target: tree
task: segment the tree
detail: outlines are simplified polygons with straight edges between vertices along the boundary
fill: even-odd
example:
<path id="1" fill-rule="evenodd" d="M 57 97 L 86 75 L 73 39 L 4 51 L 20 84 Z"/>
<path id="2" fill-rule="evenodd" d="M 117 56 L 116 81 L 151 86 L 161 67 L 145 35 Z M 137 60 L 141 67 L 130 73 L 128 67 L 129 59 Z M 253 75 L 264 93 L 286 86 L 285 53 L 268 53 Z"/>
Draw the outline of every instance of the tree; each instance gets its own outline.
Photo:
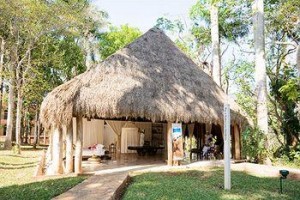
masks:
<path id="1" fill-rule="evenodd" d="M 6 0 L 0 7 L 0 11 L 1 26 L 0 28 L 1 38 L 5 38 L 8 53 L 5 60 L 5 65 L 8 72 L 9 88 L 8 115 L 6 141 L 5 144 L 6 148 L 11 148 L 11 142 L 15 109 L 15 98 L 17 99 L 16 110 L 16 144 L 20 146 L 21 130 L 21 125 L 24 101 L 27 101 L 24 92 L 35 72 L 45 72 L 48 70 L 39 70 L 38 67 L 45 67 L 45 63 L 48 63 L 47 59 L 43 60 L 42 64 L 33 59 L 33 51 L 39 47 L 41 43 L 46 42 L 45 38 L 56 38 L 51 41 L 66 41 L 67 46 L 71 48 L 82 37 L 82 26 L 89 30 L 90 26 L 94 24 L 92 19 L 88 19 L 85 15 L 85 8 L 90 5 L 87 0 L 73 1 L 63 1 L 59 0 L 51 1 L 34 1 L 26 0 L 14 1 Z M 78 59 L 71 56 L 63 55 L 58 58 L 68 60 L 68 67 L 62 66 L 61 70 L 67 73 L 67 77 L 63 80 L 65 81 L 71 78 L 70 69 L 77 68 L 75 63 L 70 60 L 78 61 Z M 51 51 L 56 54 L 56 57 L 67 50 L 63 49 L 61 52 Z M 51 72 L 55 71 L 55 65 L 49 65 L 52 69 Z M 41 54 L 48 52 L 41 49 Z M 67 40 L 70 35 L 73 41 Z M 77 58 L 82 58 L 79 54 Z M 77 74 L 80 70 L 73 73 Z M 22 12 L 25 10 L 29 12 Z M 65 73 L 57 75 L 60 76 Z M 44 95 L 45 93 L 40 94 Z"/>
<path id="2" fill-rule="evenodd" d="M 212 51 L 212 76 L 215 82 L 221 87 L 221 64 L 220 45 L 219 29 L 218 14 L 218 6 L 216 1 L 212 1 L 211 4 L 210 12 L 211 26 L 211 31 Z"/>
<path id="3" fill-rule="evenodd" d="M 121 25 L 120 28 L 112 26 L 110 27 L 108 32 L 105 32 L 98 35 L 99 41 L 99 46 L 100 50 L 101 58 L 104 59 L 116 52 L 118 50 L 122 48 L 137 38 L 142 34 L 140 30 L 136 28 L 131 27 L 128 25 Z"/>
<path id="4" fill-rule="evenodd" d="M 291 155 L 291 151 L 300 151 L 299 147 L 297 147 L 299 143 L 299 126 L 300 116 L 297 117 L 297 112 L 300 113 L 297 108 L 300 102 L 300 86 L 297 71 L 298 60 L 297 51 L 299 49 L 300 35 L 299 31 L 300 29 L 300 2 L 289 0 L 287 1 L 279 0 L 277 1 L 267 1 L 265 8 L 266 18 L 266 27 L 268 42 L 266 43 L 267 47 L 267 61 L 268 67 L 267 73 L 270 80 L 270 94 L 269 98 L 270 102 L 269 117 L 269 122 L 271 130 L 275 135 L 279 144 L 276 149 L 275 156 L 279 157 L 283 155 L 288 156 L 291 160 L 295 159 Z"/>
<path id="5" fill-rule="evenodd" d="M 269 146 L 268 141 L 268 119 L 267 96 L 266 73 L 265 48 L 264 27 L 264 4 L 263 0 L 255 0 L 253 7 L 253 13 L 254 13 L 253 17 L 254 39 L 255 61 L 255 77 L 256 87 L 257 109 L 257 125 L 262 132 L 266 135 L 266 148 L 268 149 Z"/>
<path id="6" fill-rule="evenodd" d="M 202 0 L 193 5 L 190 11 L 190 17 L 193 22 L 192 33 L 195 37 L 199 47 L 204 46 L 211 44 L 211 49 L 210 53 L 212 58 L 212 76 L 216 83 L 221 86 L 221 55 L 220 46 L 221 46 L 220 39 L 224 45 L 225 42 L 233 42 L 237 43 L 239 38 L 243 37 L 248 33 L 249 25 L 247 17 L 248 9 L 248 5 L 241 1 L 229 1 L 207 0 Z"/>

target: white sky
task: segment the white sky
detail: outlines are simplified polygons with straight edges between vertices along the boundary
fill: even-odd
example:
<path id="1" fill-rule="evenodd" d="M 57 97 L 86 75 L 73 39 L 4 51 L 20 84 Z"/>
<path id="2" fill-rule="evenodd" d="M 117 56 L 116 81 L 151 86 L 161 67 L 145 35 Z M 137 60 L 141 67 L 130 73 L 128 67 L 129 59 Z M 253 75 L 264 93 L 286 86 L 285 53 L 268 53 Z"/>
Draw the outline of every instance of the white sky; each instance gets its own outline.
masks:
<path id="1" fill-rule="evenodd" d="M 180 19 L 188 21 L 189 10 L 191 6 L 195 4 L 197 0 L 93 0 L 92 3 L 96 5 L 99 9 L 108 12 L 109 16 L 109 21 L 114 25 L 118 26 L 124 24 L 128 24 L 135 27 L 139 28 L 141 31 L 145 32 L 149 29 L 153 27 L 156 23 L 157 18 L 164 16 L 167 16 L 168 19 Z"/>

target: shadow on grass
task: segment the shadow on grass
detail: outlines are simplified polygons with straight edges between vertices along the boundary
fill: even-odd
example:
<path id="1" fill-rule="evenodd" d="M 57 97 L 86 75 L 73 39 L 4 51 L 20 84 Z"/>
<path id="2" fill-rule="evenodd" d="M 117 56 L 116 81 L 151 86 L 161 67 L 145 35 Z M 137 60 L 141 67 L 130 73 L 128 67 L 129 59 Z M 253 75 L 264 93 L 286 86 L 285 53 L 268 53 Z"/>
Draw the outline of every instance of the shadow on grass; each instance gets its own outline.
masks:
<path id="1" fill-rule="evenodd" d="M 48 180 L 39 182 L 30 183 L 22 185 L 14 185 L 1 188 L 0 189 L 0 195 L 1 199 L 9 200 L 18 199 L 42 200 L 50 199 L 68 190 L 73 187 L 87 178 L 88 177 L 82 176 L 78 176 L 80 177 L 72 177 L 57 179 Z"/>
<path id="2" fill-rule="evenodd" d="M 20 163 L 12 163 L 0 162 L 0 165 L 5 165 L 16 166 L 29 165 L 36 164 L 39 162 L 34 162 Z"/>
<path id="3" fill-rule="evenodd" d="M 34 167 L 36 166 L 36 164 L 30 165 L 26 165 L 25 163 L 24 165 L 14 166 L 0 166 L 0 169 L 6 169 L 10 170 L 11 169 L 22 169 Z"/>
<path id="4" fill-rule="evenodd" d="M 242 172 L 232 172 L 232 189 L 229 191 L 223 189 L 224 176 L 223 175 L 223 170 L 219 169 L 220 170 L 206 171 L 201 171 L 193 170 L 182 172 L 150 173 L 143 174 L 132 177 L 132 182 L 123 195 L 123 199 L 127 200 L 132 199 L 161 199 L 168 200 L 177 199 L 184 200 L 203 199 L 216 200 L 239 199 L 279 199 L 300 199 L 300 181 L 286 180 L 283 185 L 284 194 L 282 196 L 279 192 L 279 178 L 268 178 L 252 176 Z"/>

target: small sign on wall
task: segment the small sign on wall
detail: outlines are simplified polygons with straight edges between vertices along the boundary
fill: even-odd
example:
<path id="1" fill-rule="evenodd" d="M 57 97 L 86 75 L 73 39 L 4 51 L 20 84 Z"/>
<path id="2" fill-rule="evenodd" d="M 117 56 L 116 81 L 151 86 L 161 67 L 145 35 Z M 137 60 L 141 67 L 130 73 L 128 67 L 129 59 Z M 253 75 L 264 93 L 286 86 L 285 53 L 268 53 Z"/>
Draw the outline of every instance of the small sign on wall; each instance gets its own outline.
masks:
<path id="1" fill-rule="evenodd" d="M 183 160 L 183 143 L 182 128 L 182 124 L 180 123 L 172 123 L 172 143 L 173 155 L 173 159 L 174 161 Z"/>

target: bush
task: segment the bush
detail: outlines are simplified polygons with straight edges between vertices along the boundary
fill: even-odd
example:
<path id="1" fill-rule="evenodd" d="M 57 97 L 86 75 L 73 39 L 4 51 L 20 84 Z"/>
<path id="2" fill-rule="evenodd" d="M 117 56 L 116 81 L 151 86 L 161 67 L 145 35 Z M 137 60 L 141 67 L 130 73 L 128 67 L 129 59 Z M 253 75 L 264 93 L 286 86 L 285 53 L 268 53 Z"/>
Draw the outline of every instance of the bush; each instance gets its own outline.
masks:
<path id="1" fill-rule="evenodd" d="M 242 153 L 243 157 L 252 162 L 259 163 L 257 162 L 262 162 L 265 157 L 266 157 L 267 153 L 267 152 L 265 148 L 265 138 L 262 132 L 256 127 L 255 128 L 247 127 L 243 133 L 242 134 Z"/>

